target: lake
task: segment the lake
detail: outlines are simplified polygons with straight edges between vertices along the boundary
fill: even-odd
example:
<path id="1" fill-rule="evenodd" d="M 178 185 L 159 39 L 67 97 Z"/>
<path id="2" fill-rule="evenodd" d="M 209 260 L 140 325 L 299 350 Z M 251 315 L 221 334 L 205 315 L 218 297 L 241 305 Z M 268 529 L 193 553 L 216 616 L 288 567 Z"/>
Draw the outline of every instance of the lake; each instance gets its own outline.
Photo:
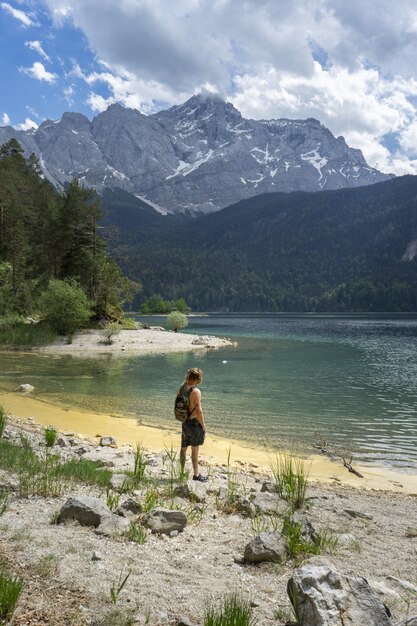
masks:
<path id="1" fill-rule="evenodd" d="M 188 367 L 197 366 L 204 370 L 203 403 L 208 429 L 217 435 L 272 448 L 311 450 L 318 433 L 333 445 L 340 446 L 362 462 L 395 467 L 417 472 L 417 316 L 361 315 L 317 315 L 313 314 L 287 315 L 213 315 L 191 317 L 187 332 L 233 337 L 238 343 L 238 347 L 196 353 L 126 357 L 107 356 L 91 359 L 34 354 L 0 353 L 0 389 L 9 391 L 22 382 L 30 382 L 36 387 L 35 395 L 50 402 L 91 411 L 141 419 L 143 423 L 166 428 L 173 424 L 172 404 L 176 389 Z M 151 324 L 160 324 L 162 320 L 152 317 Z"/>

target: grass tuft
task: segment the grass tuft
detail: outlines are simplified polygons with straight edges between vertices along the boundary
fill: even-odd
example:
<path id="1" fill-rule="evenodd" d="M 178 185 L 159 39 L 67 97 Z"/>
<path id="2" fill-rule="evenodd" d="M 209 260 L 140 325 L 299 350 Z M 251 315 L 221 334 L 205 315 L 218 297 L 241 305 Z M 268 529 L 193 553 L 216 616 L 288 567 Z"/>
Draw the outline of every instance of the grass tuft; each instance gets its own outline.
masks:
<path id="1" fill-rule="evenodd" d="M 9 575 L 3 568 L 0 572 L 0 623 L 8 624 L 13 615 L 23 588 L 23 581 L 20 577 Z"/>
<path id="2" fill-rule="evenodd" d="M 255 626 L 256 622 L 250 602 L 237 593 L 229 593 L 224 595 L 220 606 L 216 606 L 211 604 L 206 608 L 204 618 L 204 626 Z"/>
<path id="3" fill-rule="evenodd" d="M 7 413 L 5 409 L 1 404 L 0 406 L 0 439 L 3 437 L 4 433 L 7 423 L 7 417 L 8 419 Z"/>
<path id="4" fill-rule="evenodd" d="M 146 469 L 148 462 L 145 456 L 145 449 L 142 442 L 137 442 L 135 447 L 134 466 L 133 477 L 135 481 L 141 482 L 145 477 Z"/>
<path id="5" fill-rule="evenodd" d="M 47 447 L 52 447 L 55 445 L 57 438 L 58 433 L 57 429 L 53 426 L 50 425 L 45 428 L 44 432 L 44 436 L 45 442 Z"/>
<path id="6" fill-rule="evenodd" d="M 127 531 L 123 534 L 127 541 L 133 542 L 142 545 L 147 541 L 148 536 L 146 530 L 143 526 L 135 524 L 131 522 Z"/>
<path id="7" fill-rule="evenodd" d="M 293 511 L 302 508 L 305 502 L 308 479 L 308 473 L 303 462 L 290 455 L 277 455 L 274 462 L 271 463 L 270 466 L 276 490 L 279 496 L 285 499 Z"/>

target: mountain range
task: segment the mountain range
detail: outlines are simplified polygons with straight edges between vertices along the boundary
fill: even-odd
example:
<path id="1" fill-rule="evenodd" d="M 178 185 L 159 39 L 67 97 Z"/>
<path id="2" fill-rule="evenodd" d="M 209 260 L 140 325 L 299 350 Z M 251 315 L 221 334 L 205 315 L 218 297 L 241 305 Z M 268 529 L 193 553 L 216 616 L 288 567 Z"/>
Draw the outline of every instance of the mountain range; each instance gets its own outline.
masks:
<path id="1" fill-rule="evenodd" d="M 146 203 L 160 213 L 182 213 L 213 212 L 244 199 L 268 192 L 318 191 L 370 185 L 393 177 L 368 166 L 360 150 L 350 148 L 342 137 L 336 137 L 318 121 L 311 118 L 304 120 L 246 120 L 233 105 L 215 96 L 198 95 L 191 98 L 184 103 L 148 116 L 117 104 L 110 106 L 91 121 L 80 113 L 65 113 L 60 120 L 43 122 L 37 129 L 19 131 L 9 126 L 0 128 L 0 146 L 15 136 L 27 154 L 33 153 L 37 156 L 44 176 L 59 188 L 75 178 L 102 194 L 109 190 L 121 189 Z"/>

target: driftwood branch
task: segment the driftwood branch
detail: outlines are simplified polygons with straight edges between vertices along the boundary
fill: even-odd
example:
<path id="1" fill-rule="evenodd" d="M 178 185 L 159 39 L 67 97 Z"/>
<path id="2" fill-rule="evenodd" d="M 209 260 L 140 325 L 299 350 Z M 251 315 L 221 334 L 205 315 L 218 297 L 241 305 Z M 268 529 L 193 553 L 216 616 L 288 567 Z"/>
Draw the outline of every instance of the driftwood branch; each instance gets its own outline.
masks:
<path id="1" fill-rule="evenodd" d="M 316 441 L 313 445 L 314 447 L 324 454 L 328 455 L 328 456 L 340 458 L 345 468 L 351 473 L 361 478 L 365 477 L 359 472 L 352 467 L 352 456 L 351 454 L 349 460 L 347 460 L 347 456 L 345 452 L 342 451 L 341 446 L 333 445 L 328 442 L 317 430 L 314 434 Z"/>
<path id="2" fill-rule="evenodd" d="M 352 459 L 352 455 L 349 460 L 350 461 L 345 461 L 347 460 L 343 457 L 341 457 L 343 462 L 344 468 L 345 466 L 348 470 L 348 471 L 361 478 L 364 478 L 364 476 L 359 472 L 353 468 L 351 464 Z"/>

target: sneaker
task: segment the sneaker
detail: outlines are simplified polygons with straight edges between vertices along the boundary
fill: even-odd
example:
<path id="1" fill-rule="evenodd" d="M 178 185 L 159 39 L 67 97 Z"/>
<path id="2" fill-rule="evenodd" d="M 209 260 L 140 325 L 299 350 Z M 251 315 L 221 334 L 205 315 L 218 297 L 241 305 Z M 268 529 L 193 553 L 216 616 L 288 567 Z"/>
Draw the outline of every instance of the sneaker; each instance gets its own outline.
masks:
<path id="1" fill-rule="evenodd" d="M 203 477 L 200 473 L 198 476 L 193 476 L 193 480 L 196 481 L 202 482 L 206 482 L 208 481 L 208 477 L 204 476 Z"/>

